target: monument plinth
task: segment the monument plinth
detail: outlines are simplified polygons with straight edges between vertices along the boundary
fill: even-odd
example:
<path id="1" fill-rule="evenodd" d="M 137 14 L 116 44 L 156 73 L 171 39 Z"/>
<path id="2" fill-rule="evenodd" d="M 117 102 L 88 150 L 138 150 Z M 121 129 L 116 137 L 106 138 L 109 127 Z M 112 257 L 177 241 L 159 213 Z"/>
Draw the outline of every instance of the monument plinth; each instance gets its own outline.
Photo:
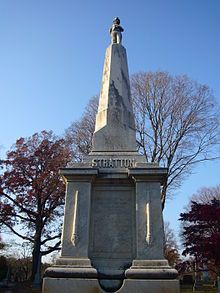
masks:
<path id="1" fill-rule="evenodd" d="M 121 42 L 123 30 L 117 17 L 110 30 L 112 38 L 112 43 L 107 49 L 105 59 L 99 105 L 91 153 L 85 157 L 83 163 L 75 164 L 68 168 L 61 169 L 61 173 L 65 179 L 67 185 L 61 256 L 53 267 L 46 269 L 42 288 L 44 293 L 56 293 L 83 292 L 87 293 L 102 292 L 138 293 L 147 292 L 160 292 L 179 293 L 179 288 L 176 270 L 170 268 L 163 255 L 164 237 L 160 189 L 167 175 L 167 170 L 156 165 L 147 163 L 145 157 L 136 152 L 135 126 L 131 100 L 130 87 L 126 51 Z"/>

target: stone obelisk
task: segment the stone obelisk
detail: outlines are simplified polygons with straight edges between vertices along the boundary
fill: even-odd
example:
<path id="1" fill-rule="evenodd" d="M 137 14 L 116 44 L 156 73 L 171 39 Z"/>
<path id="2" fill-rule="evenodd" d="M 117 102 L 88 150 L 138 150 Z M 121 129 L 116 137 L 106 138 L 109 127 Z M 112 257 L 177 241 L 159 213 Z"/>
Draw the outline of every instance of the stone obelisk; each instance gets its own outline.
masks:
<path id="1" fill-rule="evenodd" d="M 121 45 L 117 44 L 112 44 L 107 48 L 103 73 L 99 105 L 96 120 L 95 130 L 93 138 L 93 152 L 106 152 L 110 151 L 125 152 L 136 152 L 135 127 L 134 119 L 131 102 L 130 86 L 129 79 L 126 52 L 125 48 Z"/>
<path id="2" fill-rule="evenodd" d="M 176 279 L 177 271 L 171 268 L 163 256 L 164 238 L 163 223 L 160 194 L 160 189 L 167 175 L 167 170 L 156 165 L 147 163 L 145 157 L 136 152 L 135 126 L 131 100 L 130 87 L 126 51 L 121 43 L 123 29 L 120 24 L 119 18 L 115 18 L 110 31 L 112 42 L 106 52 L 100 97 L 92 148 L 91 153 L 85 157 L 83 163 L 76 163 L 68 168 L 60 169 L 67 186 L 66 194 L 61 256 L 53 267 L 47 269 L 44 276 L 43 293 L 79 293 L 99 293 L 103 292 L 136 293 L 148 292 L 159 293 L 179 293 L 179 285 Z"/>

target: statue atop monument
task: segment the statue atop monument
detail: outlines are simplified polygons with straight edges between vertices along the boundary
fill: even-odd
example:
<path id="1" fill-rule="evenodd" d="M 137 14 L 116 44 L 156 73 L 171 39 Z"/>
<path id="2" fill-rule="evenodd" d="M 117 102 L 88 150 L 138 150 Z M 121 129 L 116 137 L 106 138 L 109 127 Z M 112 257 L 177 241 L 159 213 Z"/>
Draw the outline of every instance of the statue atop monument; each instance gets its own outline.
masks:
<path id="1" fill-rule="evenodd" d="M 124 30 L 120 25 L 120 19 L 117 17 L 115 17 L 113 21 L 113 23 L 110 29 L 110 34 L 112 39 L 112 43 L 114 43 L 121 44 L 122 36 L 121 32 L 125 31 Z"/>

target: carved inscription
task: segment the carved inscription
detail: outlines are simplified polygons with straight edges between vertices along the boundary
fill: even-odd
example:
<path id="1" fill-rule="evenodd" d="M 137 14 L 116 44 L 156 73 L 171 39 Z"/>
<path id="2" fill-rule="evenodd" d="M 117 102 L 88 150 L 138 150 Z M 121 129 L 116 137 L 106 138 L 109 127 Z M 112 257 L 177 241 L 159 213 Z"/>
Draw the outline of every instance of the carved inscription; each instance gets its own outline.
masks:
<path id="1" fill-rule="evenodd" d="M 132 258 L 133 240 L 133 224 L 134 226 L 133 217 L 134 205 L 132 193 L 132 189 L 111 190 L 109 187 L 107 190 L 95 189 L 92 198 L 92 238 L 90 250 L 92 257 L 98 256 L 116 258 L 125 257 Z"/>
<path id="2" fill-rule="evenodd" d="M 93 159 L 92 162 L 92 167 L 107 168 L 128 168 L 135 167 L 135 159 L 128 159 L 121 158 L 123 159 L 117 158 L 113 159 Z"/>

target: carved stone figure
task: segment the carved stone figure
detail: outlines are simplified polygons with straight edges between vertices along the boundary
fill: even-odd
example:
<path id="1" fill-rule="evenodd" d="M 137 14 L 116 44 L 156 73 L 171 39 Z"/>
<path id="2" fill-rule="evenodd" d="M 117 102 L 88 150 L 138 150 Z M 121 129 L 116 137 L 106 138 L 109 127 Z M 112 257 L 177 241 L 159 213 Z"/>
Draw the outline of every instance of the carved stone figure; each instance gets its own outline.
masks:
<path id="1" fill-rule="evenodd" d="M 110 29 L 110 34 L 112 39 L 112 43 L 114 43 L 121 44 L 122 36 L 121 32 L 125 31 L 124 30 L 120 25 L 120 19 L 117 17 L 115 17 L 113 21 L 112 27 Z"/>

